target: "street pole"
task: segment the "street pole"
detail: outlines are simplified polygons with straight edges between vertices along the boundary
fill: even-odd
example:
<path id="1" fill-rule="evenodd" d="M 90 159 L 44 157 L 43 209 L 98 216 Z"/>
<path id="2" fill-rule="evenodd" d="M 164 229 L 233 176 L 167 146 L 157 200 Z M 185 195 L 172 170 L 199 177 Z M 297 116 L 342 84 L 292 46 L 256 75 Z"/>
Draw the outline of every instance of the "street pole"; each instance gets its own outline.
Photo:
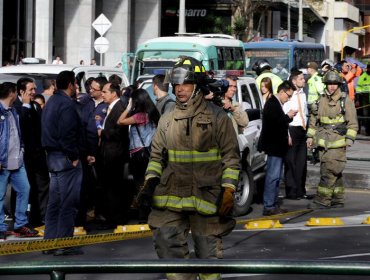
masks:
<path id="1" fill-rule="evenodd" d="M 185 33 L 186 33 L 186 25 L 185 18 L 186 20 L 185 13 L 185 0 L 180 0 L 179 11 L 179 26 L 178 33 L 182 34 Z"/>
<path id="2" fill-rule="evenodd" d="M 298 39 L 299 41 L 303 41 L 303 0 L 299 0 L 299 14 L 298 31 Z"/>
<path id="3" fill-rule="evenodd" d="M 290 0 L 288 0 L 288 4 L 287 17 L 288 25 L 287 23 L 288 35 L 288 40 L 292 39 L 291 38 L 291 34 L 290 36 L 291 30 L 291 21 L 290 6 Z"/>

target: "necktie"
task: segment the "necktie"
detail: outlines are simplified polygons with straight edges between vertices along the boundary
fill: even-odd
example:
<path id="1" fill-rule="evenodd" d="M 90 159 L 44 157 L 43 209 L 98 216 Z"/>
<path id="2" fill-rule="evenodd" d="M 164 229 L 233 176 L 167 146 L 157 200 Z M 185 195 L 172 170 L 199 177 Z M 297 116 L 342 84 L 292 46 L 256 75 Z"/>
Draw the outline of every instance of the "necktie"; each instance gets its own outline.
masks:
<path id="1" fill-rule="evenodd" d="M 300 93 L 297 93 L 298 107 L 298 112 L 300 116 L 302 124 L 303 129 L 306 130 L 306 125 L 305 120 L 303 116 L 303 112 L 301 102 Z"/>

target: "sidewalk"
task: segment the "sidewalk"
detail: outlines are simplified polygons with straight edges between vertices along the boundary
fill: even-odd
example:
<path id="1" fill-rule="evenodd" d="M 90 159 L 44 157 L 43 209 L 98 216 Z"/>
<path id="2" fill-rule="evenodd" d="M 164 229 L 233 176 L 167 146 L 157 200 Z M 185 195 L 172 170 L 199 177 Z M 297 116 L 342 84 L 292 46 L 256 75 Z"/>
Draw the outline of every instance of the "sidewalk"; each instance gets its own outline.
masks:
<path id="1" fill-rule="evenodd" d="M 368 136 L 358 135 L 354 145 L 347 150 L 347 161 L 345 169 L 343 173 L 343 177 L 345 184 L 345 186 L 353 188 L 370 189 L 370 137 Z M 313 188 L 317 187 L 319 181 L 320 175 L 320 162 L 315 165 L 308 163 L 307 170 L 307 177 L 306 184 L 308 188 L 313 187 Z"/>

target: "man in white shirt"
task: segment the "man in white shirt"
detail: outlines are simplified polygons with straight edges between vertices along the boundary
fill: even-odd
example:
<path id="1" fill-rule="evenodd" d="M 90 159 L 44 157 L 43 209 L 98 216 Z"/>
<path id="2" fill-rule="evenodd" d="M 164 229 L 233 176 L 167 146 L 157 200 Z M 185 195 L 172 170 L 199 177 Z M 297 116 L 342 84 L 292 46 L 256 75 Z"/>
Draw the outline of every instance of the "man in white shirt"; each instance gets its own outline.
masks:
<path id="1" fill-rule="evenodd" d="M 308 110 L 307 107 L 306 95 L 303 89 L 305 85 L 304 74 L 300 71 L 295 71 L 291 73 L 290 80 L 296 88 L 292 97 L 289 101 L 284 104 L 283 108 L 285 113 L 291 110 L 297 110 L 298 112 L 293 119 L 293 120 L 289 125 L 289 147 L 285 159 L 285 180 L 286 198 L 291 199 L 312 198 L 306 195 L 305 184 L 306 180 L 307 162 L 306 134 Z"/>

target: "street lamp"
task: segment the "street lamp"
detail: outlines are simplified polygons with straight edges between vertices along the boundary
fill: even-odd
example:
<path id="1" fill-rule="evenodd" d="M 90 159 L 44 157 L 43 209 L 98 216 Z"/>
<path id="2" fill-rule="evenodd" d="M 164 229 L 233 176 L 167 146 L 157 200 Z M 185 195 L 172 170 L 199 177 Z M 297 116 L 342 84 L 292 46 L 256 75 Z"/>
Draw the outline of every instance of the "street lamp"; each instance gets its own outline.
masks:
<path id="1" fill-rule="evenodd" d="M 363 29 L 370 27 L 370 25 L 364 25 L 366 26 L 356 27 L 355 27 L 344 32 L 342 37 L 341 44 L 341 60 L 345 59 L 344 58 L 344 41 L 346 37 L 347 37 L 349 33 L 355 31 Z"/>

